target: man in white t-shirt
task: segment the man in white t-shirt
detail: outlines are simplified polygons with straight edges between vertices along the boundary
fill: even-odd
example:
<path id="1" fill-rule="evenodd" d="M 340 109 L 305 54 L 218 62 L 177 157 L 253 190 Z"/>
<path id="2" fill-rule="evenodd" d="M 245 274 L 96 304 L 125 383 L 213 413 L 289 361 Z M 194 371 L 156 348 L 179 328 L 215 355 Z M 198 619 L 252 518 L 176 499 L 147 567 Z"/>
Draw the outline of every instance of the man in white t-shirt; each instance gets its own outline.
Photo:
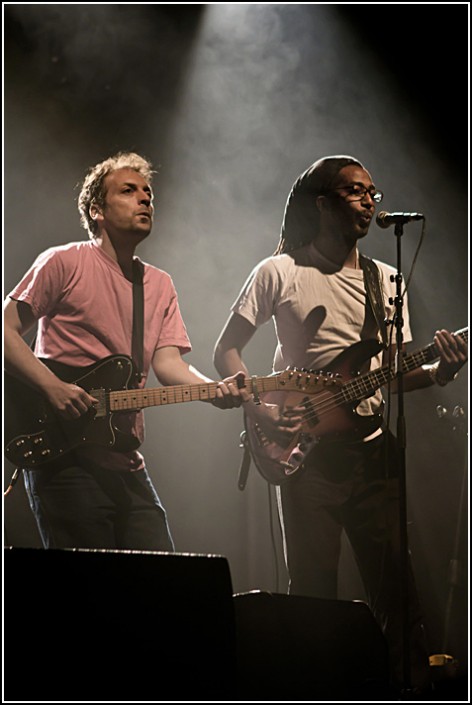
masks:
<path id="1" fill-rule="evenodd" d="M 261 395 L 244 405 L 252 453 L 259 471 L 276 486 L 291 594 L 336 599 L 342 530 L 346 532 L 356 557 L 370 606 L 389 643 L 393 684 L 404 685 L 402 662 L 401 552 L 399 547 L 398 466 L 396 440 L 382 425 L 382 396 L 380 387 L 389 380 L 392 391 L 397 391 L 394 368 L 385 367 L 388 372 L 352 381 L 349 386 L 336 386 L 336 379 L 346 383 L 360 366 L 364 374 L 389 363 L 388 350 L 382 344 L 383 320 L 394 320 L 395 285 L 393 268 L 360 255 L 357 242 L 367 235 L 377 205 L 383 198 L 360 161 L 340 154 L 318 160 L 297 179 L 288 198 L 278 251 L 257 265 L 243 286 L 215 348 L 214 362 L 221 375 L 246 370 L 241 353 L 258 328 L 272 317 L 278 337 L 273 366 L 277 373 L 292 365 L 300 370 L 326 371 L 320 378 L 325 390 L 306 401 L 304 393 Z M 441 329 L 434 339 L 439 362 L 412 367 L 403 377 L 404 391 L 450 382 L 467 359 L 467 346 L 461 337 Z M 413 687 L 421 689 L 429 686 L 429 664 L 413 575 L 409 567 L 411 674 Z M 403 308 L 403 343 L 411 341 L 406 295 Z M 317 375 L 301 374 L 302 383 L 313 384 Z M 368 297 L 365 281 L 375 279 Z M 350 402 L 360 402 L 354 415 Z"/>
<path id="2" fill-rule="evenodd" d="M 91 239 L 51 248 L 40 255 L 5 301 L 5 368 L 12 378 L 11 402 L 28 397 L 30 387 L 33 400 L 44 398 L 50 404 L 45 431 L 38 430 L 29 450 L 28 439 L 16 441 L 26 447 L 21 465 L 30 504 L 45 548 L 88 548 L 174 551 L 165 512 L 138 448 L 144 438 L 144 422 L 139 402 L 116 407 L 130 412 L 112 413 L 104 392 L 128 388 L 143 388 L 151 366 L 162 385 L 191 385 L 201 391 L 201 399 L 223 409 L 240 406 L 241 396 L 235 376 L 224 382 L 214 383 L 181 358 L 191 349 L 171 276 L 134 256 L 136 247 L 151 233 L 153 219 L 152 164 L 135 153 L 121 152 L 89 169 L 78 198 L 81 220 Z M 33 353 L 22 337 L 37 324 L 38 329 Z M 130 356 L 139 367 L 137 376 L 128 363 Z M 142 292 L 142 305 L 133 299 L 136 289 Z M 142 307 L 142 323 L 132 314 Z M 25 386 L 15 393 L 15 379 Z M 103 398 L 98 398 L 97 388 L 104 390 Z"/>

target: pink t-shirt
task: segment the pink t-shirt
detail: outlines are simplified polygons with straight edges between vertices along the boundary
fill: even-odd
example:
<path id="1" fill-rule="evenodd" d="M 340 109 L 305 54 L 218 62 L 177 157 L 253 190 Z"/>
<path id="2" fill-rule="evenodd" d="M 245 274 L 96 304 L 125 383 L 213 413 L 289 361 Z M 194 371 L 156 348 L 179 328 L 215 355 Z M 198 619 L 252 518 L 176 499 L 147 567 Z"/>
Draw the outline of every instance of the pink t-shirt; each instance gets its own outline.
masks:
<path id="1" fill-rule="evenodd" d="M 112 354 L 125 354 L 131 356 L 133 304 L 133 284 L 125 278 L 119 265 L 93 241 L 82 241 L 51 248 L 40 254 L 30 269 L 9 295 L 12 299 L 29 304 L 38 322 L 38 331 L 34 353 L 42 358 L 49 358 L 74 367 L 88 366 Z M 180 313 L 177 296 L 171 277 L 165 272 L 145 263 L 144 272 L 144 342 L 143 355 L 145 376 L 140 385 L 144 387 L 154 353 L 157 349 L 168 346 L 177 346 L 182 354 L 191 351 L 190 342 Z M 81 455 L 89 457 L 104 467 L 134 470 L 144 467 L 143 457 L 138 451 L 118 453 L 96 446 L 83 445 L 79 450 Z M 116 414 L 120 429 L 134 433 L 142 443 L 144 439 L 144 415 L 140 412 L 128 415 Z"/>

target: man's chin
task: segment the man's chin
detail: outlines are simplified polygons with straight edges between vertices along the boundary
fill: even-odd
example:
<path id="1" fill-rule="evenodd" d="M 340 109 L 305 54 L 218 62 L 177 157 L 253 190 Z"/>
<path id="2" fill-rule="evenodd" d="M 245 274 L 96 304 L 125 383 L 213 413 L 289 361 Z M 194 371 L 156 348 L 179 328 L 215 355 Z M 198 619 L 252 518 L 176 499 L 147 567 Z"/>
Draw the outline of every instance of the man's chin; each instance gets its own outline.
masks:
<path id="1" fill-rule="evenodd" d="M 358 239 L 364 238 L 368 233 L 370 225 L 370 223 L 365 226 L 361 226 L 357 228 L 357 233 Z"/>
<path id="2" fill-rule="evenodd" d="M 137 228 L 136 229 L 132 231 L 134 236 L 137 238 L 135 239 L 143 240 L 148 237 L 151 232 L 152 228 L 152 224 L 147 227 Z"/>

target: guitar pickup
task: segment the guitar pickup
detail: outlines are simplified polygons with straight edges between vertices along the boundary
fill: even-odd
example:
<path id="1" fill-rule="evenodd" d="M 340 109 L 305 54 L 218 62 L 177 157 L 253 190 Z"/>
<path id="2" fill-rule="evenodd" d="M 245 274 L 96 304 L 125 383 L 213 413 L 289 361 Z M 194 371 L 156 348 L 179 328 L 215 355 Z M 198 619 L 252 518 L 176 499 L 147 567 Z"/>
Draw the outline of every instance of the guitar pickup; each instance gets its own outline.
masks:
<path id="1" fill-rule="evenodd" d="M 254 424 L 254 428 L 257 438 L 258 442 L 261 447 L 265 447 L 269 445 L 270 443 L 268 439 L 265 435 L 260 427 L 257 423 Z"/>
<path id="2" fill-rule="evenodd" d="M 90 411 L 97 418 L 105 417 L 108 412 L 106 402 L 106 391 L 102 388 L 97 389 L 91 389 L 87 392 L 99 401 L 95 403 Z"/>
<path id="3" fill-rule="evenodd" d="M 304 414 L 304 419 L 305 423 L 312 427 L 319 423 L 319 418 L 315 411 L 315 407 L 309 397 L 308 397 L 303 400 L 302 404 L 306 410 L 306 414 Z"/>

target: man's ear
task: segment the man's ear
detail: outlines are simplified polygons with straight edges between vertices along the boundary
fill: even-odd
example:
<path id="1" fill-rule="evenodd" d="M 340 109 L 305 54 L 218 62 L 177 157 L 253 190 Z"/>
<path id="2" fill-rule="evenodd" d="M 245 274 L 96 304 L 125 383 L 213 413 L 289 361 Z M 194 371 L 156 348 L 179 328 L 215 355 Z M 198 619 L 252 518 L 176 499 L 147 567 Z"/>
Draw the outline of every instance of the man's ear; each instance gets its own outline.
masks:
<path id="1" fill-rule="evenodd" d="M 328 207 L 327 199 L 325 195 L 320 195 L 316 197 L 316 204 L 317 208 L 320 213 Z"/>
<path id="2" fill-rule="evenodd" d="M 89 214 L 92 219 L 92 220 L 96 221 L 98 216 L 101 215 L 101 211 L 97 204 L 93 203 L 90 207 L 89 210 Z"/>

